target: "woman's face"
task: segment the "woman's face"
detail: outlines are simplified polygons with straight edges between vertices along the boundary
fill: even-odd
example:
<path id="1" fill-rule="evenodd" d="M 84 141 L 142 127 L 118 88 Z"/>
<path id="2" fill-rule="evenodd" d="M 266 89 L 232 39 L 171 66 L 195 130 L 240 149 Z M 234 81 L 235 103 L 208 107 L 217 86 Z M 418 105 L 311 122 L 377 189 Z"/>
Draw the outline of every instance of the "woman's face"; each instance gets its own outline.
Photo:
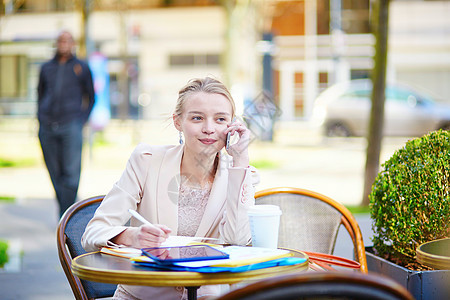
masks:
<path id="1" fill-rule="evenodd" d="M 214 94 L 199 92 L 188 97 L 183 106 L 183 110 L 182 115 L 175 119 L 175 125 L 177 129 L 183 132 L 185 141 L 186 150 L 195 153 L 214 154 L 222 149 L 225 145 L 226 135 L 224 132 L 228 126 L 226 125 L 231 123 L 232 113 L 232 107 L 230 101 L 225 97 L 219 94 Z"/>

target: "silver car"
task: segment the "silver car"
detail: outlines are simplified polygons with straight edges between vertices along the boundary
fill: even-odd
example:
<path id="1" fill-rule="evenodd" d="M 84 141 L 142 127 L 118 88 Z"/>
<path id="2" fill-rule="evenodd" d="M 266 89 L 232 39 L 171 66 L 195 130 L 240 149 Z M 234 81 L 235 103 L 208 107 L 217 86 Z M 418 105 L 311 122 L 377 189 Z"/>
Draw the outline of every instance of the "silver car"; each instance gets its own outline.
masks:
<path id="1" fill-rule="evenodd" d="M 314 107 L 312 121 L 323 127 L 325 136 L 365 136 L 367 131 L 369 117 L 371 106 L 371 96 L 372 84 L 369 79 L 359 79 L 334 85 L 322 92 L 316 100 Z M 386 84 L 386 90 L 384 136 L 421 136 L 431 131 L 441 129 L 450 130 L 450 104 L 438 103 L 423 93 L 418 92 L 407 86 L 399 84 Z"/>

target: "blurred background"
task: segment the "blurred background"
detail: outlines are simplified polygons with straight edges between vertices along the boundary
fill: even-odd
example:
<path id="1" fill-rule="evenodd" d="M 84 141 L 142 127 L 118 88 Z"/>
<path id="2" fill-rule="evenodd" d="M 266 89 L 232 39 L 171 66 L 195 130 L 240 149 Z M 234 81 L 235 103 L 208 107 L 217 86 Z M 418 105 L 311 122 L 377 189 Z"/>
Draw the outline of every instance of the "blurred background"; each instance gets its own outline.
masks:
<path id="1" fill-rule="evenodd" d="M 238 114 L 244 118 L 253 133 L 252 162 L 263 171 L 260 189 L 277 185 L 291 185 L 314 189 L 347 204 L 360 204 L 371 87 L 370 78 L 374 68 L 375 42 L 373 12 L 375 1 L 327 0 L 127 0 L 1 0 L 0 12 L 0 197 L 17 199 L 54 197 L 44 168 L 37 138 L 36 104 L 38 75 L 41 64 L 55 54 L 55 38 L 62 29 L 72 32 L 77 42 L 76 55 L 87 60 L 93 72 L 96 94 L 96 103 L 85 133 L 86 141 L 84 167 L 79 193 L 81 198 L 105 193 L 121 173 L 109 171 L 113 166 L 121 170 L 134 146 L 141 141 L 156 144 L 175 143 L 177 139 L 170 120 L 179 89 L 192 77 L 213 76 L 225 82 L 236 100 Z M 393 0 L 389 3 L 386 106 L 384 138 L 381 162 L 407 139 L 441 128 L 449 129 L 450 122 L 450 1 Z M 30 172 L 34 172 L 33 188 L 21 188 L 22 179 Z M 358 152 L 348 161 L 339 154 L 339 149 Z M 345 183 L 351 192 L 338 192 Z M 311 168 L 303 168 L 313 161 Z M 319 180 L 313 179 L 316 172 Z"/>
<path id="2" fill-rule="evenodd" d="M 374 37 L 371 31 L 371 0 L 302 0 L 296 1 L 272 0 L 77 0 L 1 0 L 0 5 L 0 114 L 4 117 L 34 117 L 36 108 L 36 88 L 40 64 L 54 55 L 55 38 L 61 29 L 72 31 L 78 44 L 77 55 L 87 59 L 98 71 L 97 91 L 105 89 L 107 106 L 113 119 L 156 119 L 171 113 L 178 89 L 191 77 L 212 75 L 226 82 L 233 92 L 242 114 L 245 102 L 256 98 L 262 91 L 266 91 L 281 110 L 280 121 L 308 120 L 312 117 L 315 100 L 321 91 L 336 83 L 353 79 L 369 78 L 373 67 Z M 391 0 L 389 16 L 389 46 L 387 76 L 389 81 L 402 82 L 427 91 L 434 96 L 449 102 L 450 96 L 450 26 L 449 1 Z"/>

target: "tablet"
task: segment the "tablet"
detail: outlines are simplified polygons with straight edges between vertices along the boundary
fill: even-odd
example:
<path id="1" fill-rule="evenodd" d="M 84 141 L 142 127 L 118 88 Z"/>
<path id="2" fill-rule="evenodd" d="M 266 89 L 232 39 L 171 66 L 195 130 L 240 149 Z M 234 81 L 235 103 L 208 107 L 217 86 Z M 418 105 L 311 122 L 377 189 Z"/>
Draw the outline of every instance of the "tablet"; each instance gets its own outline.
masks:
<path id="1" fill-rule="evenodd" d="M 141 249 L 142 253 L 147 256 L 151 258 L 158 263 L 173 263 L 178 262 L 197 261 L 201 260 L 224 259 L 229 258 L 229 255 L 217 249 L 207 245 L 192 245 L 190 246 L 164 247 L 146 248 Z"/>

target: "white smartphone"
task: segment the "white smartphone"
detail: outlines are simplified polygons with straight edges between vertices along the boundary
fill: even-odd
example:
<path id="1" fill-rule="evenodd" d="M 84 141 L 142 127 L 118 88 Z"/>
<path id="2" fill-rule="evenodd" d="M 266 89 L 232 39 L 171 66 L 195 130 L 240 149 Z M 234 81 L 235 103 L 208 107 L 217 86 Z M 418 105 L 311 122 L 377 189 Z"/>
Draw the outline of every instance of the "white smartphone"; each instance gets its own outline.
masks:
<path id="1" fill-rule="evenodd" d="M 229 132 L 227 134 L 226 141 L 226 145 L 225 146 L 227 151 L 229 149 L 231 137 L 231 132 Z M 234 123 L 236 119 L 236 117 L 234 117 L 231 122 L 232 123 Z"/>

